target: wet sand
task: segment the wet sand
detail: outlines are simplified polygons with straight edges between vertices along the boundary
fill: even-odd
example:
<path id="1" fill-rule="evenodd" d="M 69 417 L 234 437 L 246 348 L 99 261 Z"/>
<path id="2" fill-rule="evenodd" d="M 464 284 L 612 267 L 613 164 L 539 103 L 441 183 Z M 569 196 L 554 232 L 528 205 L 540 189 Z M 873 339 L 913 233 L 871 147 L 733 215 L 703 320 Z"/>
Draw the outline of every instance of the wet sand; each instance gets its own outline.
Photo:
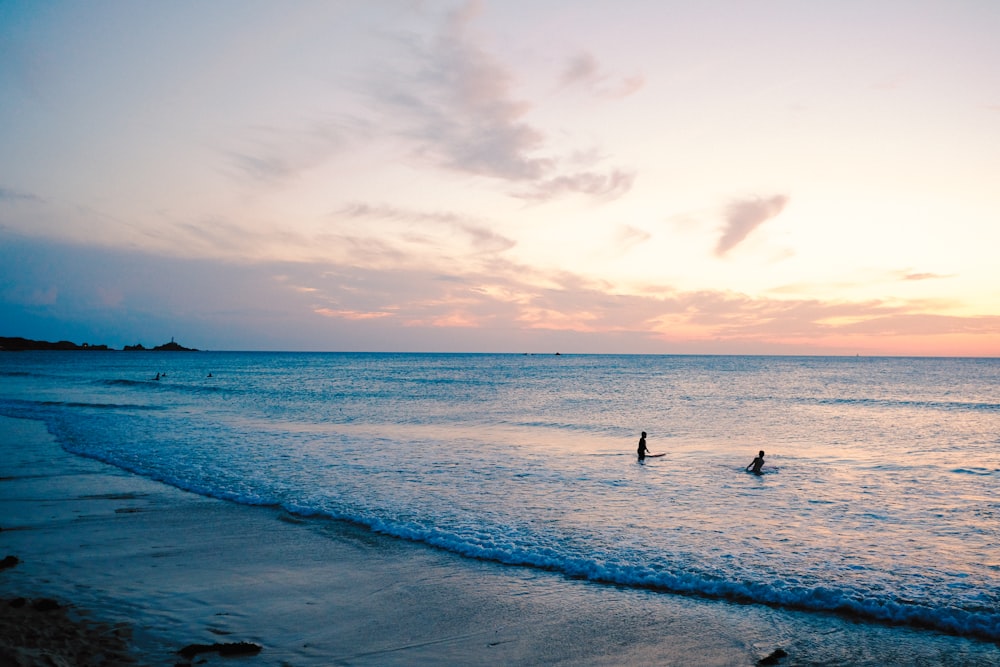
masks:
<path id="1" fill-rule="evenodd" d="M 124 649 L 141 665 L 207 664 L 246 665 L 752 665 L 779 648 L 789 654 L 775 664 L 933 664 L 978 665 L 1000 664 L 1000 646 L 912 629 L 856 623 L 844 618 L 678 596 L 571 580 L 554 573 L 471 560 L 332 520 L 297 517 L 277 508 L 244 506 L 192 494 L 63 451 L 39 422 L 0 418 L 0 557 L 15 556 L 20 562 L 0 572 L 0 598 L 56 599 L 66 622 L 50 624 L 23 664 L 84 664 L 72 660 L 43 662 L 44 657 L 91 649 L 109 659 L 103 664 L 129 664 Z M 22 651 L 14 627 L 33 625 L 29 605 L 5 609 L 0 619 L 0 650 Z M 259 653 L 226 658 L 212 652 L 186 658 L 177 652 L 190 644 L 227 644 L 241 642 L 260 645 Z"/>

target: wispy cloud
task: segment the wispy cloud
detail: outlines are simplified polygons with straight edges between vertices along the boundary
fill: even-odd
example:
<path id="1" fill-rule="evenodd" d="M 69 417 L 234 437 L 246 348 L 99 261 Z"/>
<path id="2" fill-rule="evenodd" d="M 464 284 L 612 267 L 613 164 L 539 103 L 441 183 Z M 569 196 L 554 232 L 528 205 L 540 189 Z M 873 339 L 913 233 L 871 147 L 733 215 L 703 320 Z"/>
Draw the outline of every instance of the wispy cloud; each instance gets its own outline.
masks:
<path id="1" fill-rule="evenodd" d="M 33 194 L 5 187 L 0 187 L 0 202 L 19 203 L 43 203 L 43 199 Z"/>
<path id="2" fill-rule="evenodd" d="M 532 186 L 530 190 L 512 193 L 517 198 L 536 202 L 549 200 L 564 194 L 576 193 L 583 194 L 602 200 L 613 200 L 627 193 L 631 188 L 635 179 L 635 173 L 616 170 L 607 173 L 583 172 L 561 175 L 554 178 L 538 180 Z"/>
<path id="3" fill-rule="evenodd" d="M 246 261 L 253 261 L 268 257 L 299 257 L 314 244 L 308 235 L 288 229 L 256 229 L 250 224 L 237 222 L 218 216 L 213 216 L 194 221 L 175 222 L 169 225 L 145 230 L 145 235 L 172 253 L 182 253 L 188 256 L 215 256 L 225 258 L 239 258 Z"/>
<path id="4" fill-rule="evenodd" d="M 589 52 L 582 52 L 573 57 L 566 66 L 560 78 L 561 85 L 565 87 L 582 87 L 597 97 L 616 99 L 627 97 L 641 89 L 645 83 L 645 79 L 640 75 L 625 77 L 615 77 L 602 71 L 601 67 L 595 56 Z"/>
<path id="5" fill-rule="evenodd" d="M 396 76 L 373 93 L 379 102 L 404 124 L 400 134 L 413 143 L 416 155 L 443 168 L 523 184 L 512 196 L 535 201 L 544 201 L 563 194 L 578 193 L 602 199 L 619 197 L 630 189 L 634 175 L 619 168 L 604 174 L 596 171 L 561 173 L 560 164 L 568 160 L 551 152 L 546 132 L 526 119 L 533 104 L 515 96 L 515 76 L 497 57 L 477 44 L 472 25 L 480 12 L 479 3 L 469 3 L 449 15 L 442 28 L 429 44 L 412 47 L 412 57 L 417 66 L 414 74 Z"/>
<path id="6" fill-rule="evenodd" d="M 457 232 L 467 241 L 472 251 L 480 253 L 499 253 L 514 247 L 516 242 L 494 231 L 485 223 L 451 212 L 430 212 L 406 210 L 386 205 L 374 206 L 363 203 L 353 203 L 336 212 L 335 217 L 412 223 L 424 227 L 431 226 L 442 227 L 451 232 Z"/>
<path id="7" fill-rule="evenodd" d="M 375 312 L 365 312 L 350 310 L 337 310 L 329 308 L 322 307 L 314 309 L 314 312 L 325 317 L 336 318 L 341 318 L 349 320 L 361 320 L 378 319 L 391 316 L 392 313 L 383 311 Z"/>
<path id="8" fill-rule="evenodd" d="M 358 137 L 365 137 L 369 132 L 362 120 L 341 118 L 334 122 L 316 123 L 304 128 L 253 127 L 244 129 L 238 138 L 232 140 L 236 148 L 219 149 L 227 161 L 231 171 L 241 178 L 248 178 L 254 182 L 281 183 L 322 163 L 332 156 L 344 150 Z"/>
<path id="9" fill-rule="evenodd" d="M 932 273 L 930 272 L 904 272 L 901 278 L 905 281 L 916 281 L 933 280 L 951 278 L 955 276 L 953 275 Z"/>
<path id="10" fill-rule="evenodd" d="M 617 230 L 616 239 L 619 245 L 626 249 L 648 241 L 653 236 L 648 232 L 629 225 L 623 225 Z"/>
<path id="11" fill-rule="evenodd" d="M 777 195 L 767 199 L 757 198 L 734 202 L 726 209 L 726 223 L 716 248 L 716 255 L 723 256 L 747 238 L 749 234 L 762 224 L 772 219 L 781 213 L 790 198 L 784 195 Z"/>
<path id="12" fill-rule="evenodd" d="M 227 154 L 238 171 L 256 180 L 271 181 L 284 179 L 294 171 L 293 167 L 284 159 L 275 154 L 266 154 L 262 153 L 254 154 L 235 152 L 231 152 Z"/>

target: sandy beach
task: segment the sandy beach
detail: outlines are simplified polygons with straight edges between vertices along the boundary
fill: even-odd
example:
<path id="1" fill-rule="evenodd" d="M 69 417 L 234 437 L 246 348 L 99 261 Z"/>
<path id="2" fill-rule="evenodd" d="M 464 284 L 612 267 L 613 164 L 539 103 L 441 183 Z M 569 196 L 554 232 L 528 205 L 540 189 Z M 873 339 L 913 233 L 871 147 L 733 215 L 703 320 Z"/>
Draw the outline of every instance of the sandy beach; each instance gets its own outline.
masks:
<path id="1" fill-rule="evenodd" d="M 753 665 L 779 648 L 788 654 L 775 664 L 996 664 L 1000 653 L 996 645 L 908 629 L 856 623 L 835 616 L 794 612 L 593 584 L 542 571 L 471 560 L 334 521 L 297 517 L 276 508 L 243 506 L 192 494 L 63 451 L 40 422 L 0 418 L 0 558 L 13 555 L 19 562 L 0 571 L 2 605 L 0 649 L 28 664 L 133 664 L 322 665 Z M 186 646 L 244 643 L 259 645 L 260 651 L 226 658 L 213 651 L 186 658 L 178 652 Z M 64 622 L 49 621 L 26 648 L 24 634 L 43 613 L 58 614 Z M 39 599 L 52 599 L 61 608 L 45 613 L 31 606 Z M 11 608 L 7 601 L 19 598 L 27 603 Z"/>

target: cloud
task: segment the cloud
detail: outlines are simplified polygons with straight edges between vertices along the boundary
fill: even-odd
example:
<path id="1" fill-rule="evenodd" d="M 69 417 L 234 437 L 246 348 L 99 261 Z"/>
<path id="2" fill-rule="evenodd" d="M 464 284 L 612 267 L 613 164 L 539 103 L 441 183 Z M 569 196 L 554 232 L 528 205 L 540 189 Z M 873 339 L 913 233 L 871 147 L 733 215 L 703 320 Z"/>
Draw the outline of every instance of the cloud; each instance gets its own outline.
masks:
<path id="1" fill-rule="evenodd" d="M 232 164 L 242 173 L 255 180 L 269 181 L 282 180 L 294 172 L 294 168 L 282 158 L 274 154 L 253 154 L 234 152 L 229 152 L 228 156 Z"/>
<path id="2" fill-rule="evenodd" d="M 571 58 L 560 78 L 560 82 L 563 87 L 583 87 L 595 96 L 610 99 L 618 99 L 626 97 L 640 90 L 645 84 L 644 76 L 636 76 L 616 78 L 602 72 L 597 60 L 590 52 L 583 52 Z"/>
<path id="3" fill-rule="evenodd" d="M 145 246 L 158 248 L 164 253 L 194 257 L 217 257 L 223 260 L 248 262 L 269 260 L 323 261 L 373 267 L 474 263 L 516 247 L 516 241 L 498 231 L 493 222 L 448 211 L 421 211 L 386 205 L 355 202 L 346 205 L 328 215 L 319 229 L 303 230 L 290 226 L 276 227 L 263 222 L 240 221 L 220 216 L 209 216 L 196 220 L 174 221 L 142 230 Z"/>
<path id="4" fill-rule="evenodd" d="M 377 312 L 362 312 L 350 310 L 337 310 L 321 307 L 314 310 L 315 313 L 325 317 L 336 318 L 341 318 L 351 320 L 358 320 L 377 319 L 391 316 L 392 313 L 383 311 Z"/>
<path id="5" fill-rule="evenodd" d="M 167 225 L 144 230 L 145 236 L 172 252 L 190 256 L 212 256 L 224 258 L 237 258 L 248 261 L 268 257 L 280 256 L 296 257 L 310 251 L 313 244 L 311 237 L 288 229 L 255 229 L 251 223 L 237 223 L 223 217 L 213 216 L 190 222 L 177 222 Z"/>
<path id="6" fill-rule="evenodd" d="M 637 245 L 644 243 L 653 237 L 649 232 L 637 228 L 630 225 L 624 225 L 619 228 L 616 237 L 618 245 L 624 249 L 628 249 Z"/>
<path id="7" fill-rule="evenodd" d="M 513 78 L 510 72 L 488 52 L 476 44 L 470 33 L 470 25 L 479 13 L 479 4 L 470 3 L 448 16 L 443 28 L 429 45 L 414 54 L 418 68 L 415 76 L 404 84 L 398 81 L 382 94 L 383 100 L 410 114 L 415 126 L 409 136 L 419 143 L 418 152 L 448 168 L 510 180 L 531 180 L 539 177 L 551 167 L 551 159 L 535 155 L 544 145 L 544 133 L 522 120 L 531 107 L 528 103 L 514 99 L 511 93 Z"/>
<path id="8" fill-rule="evenodd" d="M 0 245 L 0 317 L 15 335 L 55 340 L 79 338 L 118 346 L 139 341 L 159 343 L 174 335 L 203 349 L 417 350 L 496 351 L 543 348 L 595 352 L 839 353 L 871 350 L 899 354 L 901 337 L 907 339 L 906 353 L 949 353 L 940 341 L 960 341 L 971 354 L 998 355 L 999 316 L 946 316 L 935 313 L 931 304 L 914 301 L 831 301 L 755 297 L 719 290 L 684 291 L 658 284 L 643 293 L 617 293 L 612 287 L 569 272 L 544 272 L 497 258 L 471 270 L 446 272 L 437 266 L 395 266 L 376 268 L 333 262 L 227 262 L 159 257 L 140 253 L 22 239 L 3 234 Z"/>
<path id="9" fill-rule="evenodd" d="M 378 104 L 391 112 L 390 122 L 401 124 L 398 134 L 412 143 L 414 156 L 446 169 L 523 185 L 512 196 L 541 202 L 563 194 L 578 193 L 604 199 L 620 196 L 629 190 L 634 175 L 618 168 L 603 174 L 593 170 L 579 173 L 561 173 L 560 164 L 572 159 L 551 154 L 548 135 L 526 119 L 533 104 L 514 95 L 515 77 L 499 59 L 480 45 L 472 30 L 472 25 L 480 10 L 479 3 L 469 3 L 448 16 L 441 30 L 425 45 L 407 45 L 416 70 L 406 74 L 400 73 L 381 83 L 373 95 Z"/>
<path id="10" fill-rule="evenodd" d="M 569 86 L 580 83 L 587 84 L 599 78 L 599 67 L 597 62 L 593 55 L 588 52 L 583 52 L 571 59 L 562 75 L 561 79 L 562 85 Z"/>
<path id="11" fill-rule="evenodd" d="M 21 203 L 42 203 L 44 200 L 36 195 L 9 188 L 0 187 L 0 202 Z"/>
<path id="12" fill-rule="evenodd" d="M 363 219 L 410 223 L 423 226 L 424 230 L 430 232 L 426 226 L 440 227 L 449 232 L 452 237 L 456 231 L 466 240 L 473 253 L 499 253 L 514 247 L 517 242 L 495 232 L 486 224 L 452 212 L 428 212 L 407 210 L 385 205 L 377 206 L 361 203 L 353 203 L 338 211 L 334 216 L 344 218 Z M 411 234 L 410 239 L 419 240 Z"/>
<path id="13" fill-rule="evenodd" d="M 953 275 L 939 274 L 927 272 L 907 272 L 902 275 L 902 280 L 907 281 L 919 281 L 951 278 L 955 276 Z"/>
<path id="14" fill-rule="evenodd" d="M 540 180 L 532 185 L 532 189 L 512 194 L 517 198 L 537 202 L 543 202 L 568 193 L 584 194 L 598 199 L 607 200 L 615 199 L 627 193 L 631 188 L 635 179 L 635 173 L 615 170 L 609 173 L 583 172 L 562 175 L 546 180 Z"/>
<path id="15" fill-rule="evenodd" d="M 51 284 L 28 287 L 16 285 L 12 285 L 0 292 L 0 296 L 4 300 L 14 304 L 29 306 L 50 306 L 56 304 L 59 296 L 59 289 Z"/>
<path id="16" fill-rule="evenodd" d="M 364 121 L 342 118 L 335 122 L 315 123 L 310 127 L 295 129 L 268 127 L 254 127 L 243 130 L 240 137 L 233 141 L 239 148 L 219 149 L 237 175 L 257 182 L 281 183 L 321 164 L 332 156 L 345 150 L 355 138 L 368 136 L 369 131 Z"/>
<path id="17" fill-rule="evenodd" d="M 352 321 L 365 317 L 405 327 L 408 331 L 438 329 L 462 330 L 471 340 L 498 331 L 510 331 L 510 342 L 530 332 L 565 333 L 593 337 L 592 346 L 626 337 L 638 347 L 617 349 L 670 350 L 681 349 L 840 352 L 870 349 L 888 336 L 910 335 L 929 339 L 959 334 L 975 336 L 987 345 L 1000 317 L 951 317 L 929 314 L 921 302 L 867 300 L 862 302 L 759 298 L 721 290 L 682 291 L 658 285 L 645 294 L 617 294 L 608 286 L 569 272 L 542 273 L 521 265 L 497 262 L 483 270 L 445 276 L 422 270 L 377 271 L 346 267 L 319 288 L 331 304 L 320 306 L 327 317 Z M 839 341 L 822 348 L 824 340 Z"/>
<path id="18" fill-rule="evenodd" d="M 479 249 L 480 252 L 497 253 L 514 247 L 516 242 L 489 229 L 482 227 L 467 224 L 457 227 L 470 238 L 475 248 Z"/>
<path id="19" fill-rule="evenodd" d="M 726 224 L 715 251 L 717 256 L 723 256 L 740 243 L 757 227 L 780 214 L 786 205 L 789 198 L 784 195 L 777 195 L 767 199 L 757 198 L 735 202 L 729 205 L 726 212 Z"/>

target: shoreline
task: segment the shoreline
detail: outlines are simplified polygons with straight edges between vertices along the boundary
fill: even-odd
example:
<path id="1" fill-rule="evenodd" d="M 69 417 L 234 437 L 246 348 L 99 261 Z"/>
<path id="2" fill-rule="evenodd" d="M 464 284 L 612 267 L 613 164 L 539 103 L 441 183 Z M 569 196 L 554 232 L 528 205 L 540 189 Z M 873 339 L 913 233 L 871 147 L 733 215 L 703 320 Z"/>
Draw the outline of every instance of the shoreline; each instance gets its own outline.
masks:
<path id="1" fill-rule="evenodd" d="M 998 645 L 918 630 L 857 623 L 834 616 L 699 599 L 572 580 L 554 573 L 472 560 L 335 521 L 297 517 L 277 508 L 244 506 L 192 494 L 62 450 L 40 422 L 0 417 L 0 555 L 20 558 L 18 565 L 0 571 L 0 598 L 51 598 L 71 607 L 71 615 L 118 630 L 139 665 L 185 665 L 178 651 L 191 644 L 253 643 L 261 652 L 231 658 L 204 652 L 193 659 L 196 664 L 257 665 L 536 665 L 752 665 L 780 649 L 789 655 L 772 664 L 877 664 L 925 662 L 958 665 L 996 664 L 1000 659 Z M 14 641 L 5 632 L 0 649 Z"/>

